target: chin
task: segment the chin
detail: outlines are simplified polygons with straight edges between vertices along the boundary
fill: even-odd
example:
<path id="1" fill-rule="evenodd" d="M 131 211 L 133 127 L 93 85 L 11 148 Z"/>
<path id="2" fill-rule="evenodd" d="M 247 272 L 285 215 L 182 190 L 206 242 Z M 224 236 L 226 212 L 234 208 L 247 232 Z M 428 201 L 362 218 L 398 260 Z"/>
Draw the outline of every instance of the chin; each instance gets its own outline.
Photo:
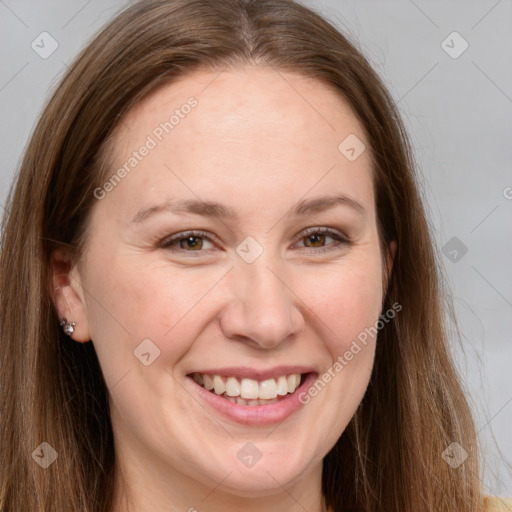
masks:
<path id="1" fill-rule="evenodd" d="M 296 448 L 291 446 L 289 451 L 284 447 L 273 454 L 262 454 L 260 459 L 256 461 L 247 461 L 247 465 L 236 456 L 229 458 L 225 456 L 219 460 L 210 479 L 218 484 L 222 482 L 218 489 L 240 497 L 254 498 L 271 495 L 281 492 L 284 487 L 304 475 L 308 466 L 305 462 L 305 456 L 299 457 Z M 239 455 L 242 460 L 244 455 Z M 251 450 L 246 450 L 248 454 Z"/>

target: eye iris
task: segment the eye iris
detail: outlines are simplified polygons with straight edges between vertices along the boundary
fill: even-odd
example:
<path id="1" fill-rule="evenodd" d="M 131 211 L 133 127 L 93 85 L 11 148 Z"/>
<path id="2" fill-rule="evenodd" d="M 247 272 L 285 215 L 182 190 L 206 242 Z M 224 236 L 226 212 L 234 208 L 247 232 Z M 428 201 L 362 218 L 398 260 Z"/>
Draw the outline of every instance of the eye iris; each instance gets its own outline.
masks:
<path id="1" fill-rule="evenodd" d="M 180 247 L 183 249 L 191 249 L 195 250 L 200 249 L 202 248 L 203 242 L 201 238 L 196 236 L 190 236 L 180 240 Z"/>
<path id="2" fill-rule="evenodd" d="M 325 242 L 326 235 L 324 234 L 311 234 L 313 235 L 308 235 L 305 239 L 305 245 L 308 247 L 318 247 L 322 246 Z"/>

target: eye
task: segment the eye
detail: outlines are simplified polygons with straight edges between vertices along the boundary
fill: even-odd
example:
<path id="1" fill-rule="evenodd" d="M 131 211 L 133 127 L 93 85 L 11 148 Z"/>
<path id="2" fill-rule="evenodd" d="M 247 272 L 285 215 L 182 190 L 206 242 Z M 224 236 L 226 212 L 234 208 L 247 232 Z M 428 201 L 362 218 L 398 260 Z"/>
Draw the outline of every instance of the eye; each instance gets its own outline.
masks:
<path id="1" fill-rule="evenodd" d="M 203 250 L 213 249 L 213 243 L 205 233 L 201 232 L 189 231 L 190 232 L 179 233 L 167 239 L 162 243 L 162 247 L 174 250 L 182 250 L 188 252 L 199 252 Z"/>
<path id="2" fill-rule="evenodd" d="M 330 250 L 335 248 L 342 244 L 346 245 L 350 245 L 349 240 L 337 231 L 325 228 L 310 228 L 303 233 L 299 243 L 304 241 L 304 243 L 301 247 L 305 247 L 309 249 L 323 249 L 319 251 L 314 252 L 323 252 L 326 250 Z M 332 242 L 328 243 L 330 239 Z"/>
<path id="3" fill-rule="evenodd" d="M 340 233 L 335 230 L 324 228 L 310 228 L 302 233 L 300 240 L 296 245 L 301 248 L 305 248 L 310 250 L 315 253 L 324 252 L 335 249 L 341 245 L 351 245 L 350 241 Z M 208 234 L 200 231 L 185 231 L 187 232 L 178 233 L 166 239 L 161 243 L 161 247 L 176 252 L 189 253 L 199 253 L 214 249 L 215 251 L 215 246 Z"/>

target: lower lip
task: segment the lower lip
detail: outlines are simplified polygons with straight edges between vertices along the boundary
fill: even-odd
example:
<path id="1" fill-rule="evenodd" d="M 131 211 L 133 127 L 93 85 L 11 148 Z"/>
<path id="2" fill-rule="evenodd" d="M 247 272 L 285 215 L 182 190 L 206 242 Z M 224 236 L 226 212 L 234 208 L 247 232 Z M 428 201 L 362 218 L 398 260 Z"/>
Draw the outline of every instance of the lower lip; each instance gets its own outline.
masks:
<path id="1" fill-rule="evenodd" d="M 213 408 L 222 415 L 241 424 L 248 425 L 269 425 L 281 422 L 298 410 L 304 405 L 299 399 L 300 394 L 308 389 L 315 380 L 317 376 L 313 373 L 308 373 L 302 384 L 296 389 L 294 393 L 288 395 L 278 402 L 269 405 L 251 406 L 247 406 L 236 404 L 218 395 L 207 390 L 198 384 L 190 377 L 187 378 L 193 386 L 196 393 Z"/>

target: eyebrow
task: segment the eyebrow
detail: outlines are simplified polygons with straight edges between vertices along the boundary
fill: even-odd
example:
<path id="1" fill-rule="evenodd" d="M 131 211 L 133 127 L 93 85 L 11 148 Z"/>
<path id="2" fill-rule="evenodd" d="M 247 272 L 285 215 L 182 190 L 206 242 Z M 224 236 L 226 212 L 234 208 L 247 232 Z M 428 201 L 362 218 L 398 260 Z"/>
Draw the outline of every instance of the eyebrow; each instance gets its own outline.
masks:
<path id="1" fill-rule="evenodd" d="M 132 218 L 132 223 L 141 223 L 153 216 L 160 213 L 169 212 L 177 214 L 194 214 L 206 217 L 217 218 L 230 218 L 237 219 L 237 214 L 230 208 L 220 203 L 213 201 L 191 200 L 181 200 L 177 201 L 167 201 L 161 204 L 147 208 L 142 209 Z M 303 216 L 323 212 L 337 206 L 347 206 L 354 210 L 361 215 L 366 216 L 366 211 L 362 204 L 352 198 L 345 195 L 331 195 L 299 201 L 286 216 Z"/>

